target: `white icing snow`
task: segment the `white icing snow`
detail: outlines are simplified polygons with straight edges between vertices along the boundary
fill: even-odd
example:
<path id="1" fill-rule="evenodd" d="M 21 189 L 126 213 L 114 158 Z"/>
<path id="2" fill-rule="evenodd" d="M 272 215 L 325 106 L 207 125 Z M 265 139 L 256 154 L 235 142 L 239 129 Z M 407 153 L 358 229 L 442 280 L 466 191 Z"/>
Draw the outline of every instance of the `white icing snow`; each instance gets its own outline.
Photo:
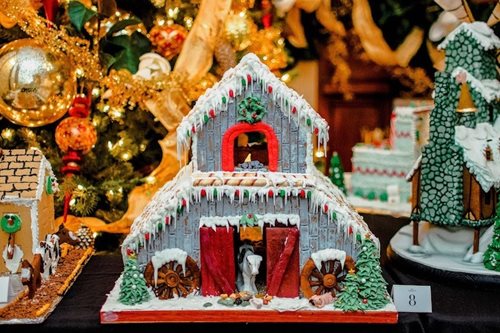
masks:
<path id="1" fill-rule="evenodd" d="M 483 98 L 488 102 L 491 102 L 496 99 L 500 98 L 500 83 L 497 79 L 493 79 L 478 80 L 466 70 L 461 67 L 456 67 L 451 74 L 454 79 L 458 74 L 462 73 L 466 73 L 466 80 L 470 85 L 473 89 L 480 93 Z"/>
<path id="2" fill-rule="evenodd" d="M 300 216 L 295 214 L 263 214 L 265 215 L 254 214 L 257 220 L 257 224 L 263 231 L 264 224 L 267 224 L 271 226 L 275 226 L 276 222 L 281 224 L 294 226 L 299 227 L 300 225 Z M 241 215 L 239 216 L 226 216 L 222 217 L 218 216 L 209 216 L 211 217 L 202 216 L 200 219 L 199 227 L 207 227 L 211 228 L 215 231 L 217 227 L 226 227 L 228 231 L 231 226 L 236 227 L 239 232 L 240 225 L 239 223 L 242 217 Z M 243 229 L 247 226 L 242 226 Z"/>
<path id="3" fill-rule="evenodd" d="M 244 56 L 238 65 L 230 69 L 225 73 L 220 81 L 210 88 L 200 97 L 191 111 L 183 119 L 177 130 L 177 140 L 178 156 L 182 156 L 184 151 L 188 149 L 190 144 L 190 138 L 196 136 L 196 133 L 191 133 L 194 127 L 197 133 L 204 125 L 204 116 L 210 117 L 210 112 L 214 112 L 216 117 L 223 111 L 227 111 L 228 103 L 222 103 L 222 96 L 229 100 L 229 90 L 232 89 L 235 95 L 240 94 L 249 87 L 252 88 L 255 79 L 262 83 L 263 94 L 267 94 L 268 86 L 272 87 L 271 97 L 273 102 L 280 106 L 282 111 L 287 114 L 289 119 L 293 119 L 300 127 L 308 127 L 311 133 L 317 130 L 318 142 L 320 146 L 323 145 L 326 152 L 326 144 L 328 140 L 328 124 L 305 100 L 293 90 L 289 88 L 271 72 L 267 66 L 261 62 L 257 56 L 251 53 Z M 252 76 L 252 82 L 248 84 L 247 75 Z M 310 121 L 310 126 L 306 125 L 308 120 Z M 295 107 L 296 113 L 291 112 Z M 241 84 L 243 80 L 246 84 Z"/>
<path id="4" fill-rule="evenodd" d="M 316 307 L 310 304 L 306 298 L 288 298 L 274 297 L 267 305 L 263 305 L 259 308 L 253 305 L 244 307 L 238 306 L 229 307 L 216 303 L 220 298 L 216 296 L 211 296 L 205 297 L 195 294 L 190 294 L 184 298 L 179 298 L 164 300 L 159 299 L 150 291 L 151 296 L 149 301 L 133 305 L 128 305 L 122 304 L 119 300 L 120 285 L 123 277 L 121 275 L 117 280 L 114 286 L 101 309 L 101 314 L 105 319 L 108 315 L 113 318 L 113 312 L 139 311 L 176 311 L 189 310 L 218 311 L 222 310 L 229 311 L 239 311 L 243 314 L 249 311 L 259 311 L 274 310 L 279 312 L 304 310 L 313 311 L 342 312 L 342 310 L 329 306 L 321 308 Z M 384 308 L 376 310 L 367 311 L 367 313 L 378 312 L 396 312 L 393 302 L 389 302 Z M 212 305 L 208 307 L 204 306 L 208 303 Z"/>
<path id="5" fill-rule="evenodd" d="M 5 263 L 6 268 L 13 274 L 17 272 L 20 264 L 24 255 L 24 254 L 21 248 L 16 244 L 14 246 L 14 250 L 13 257 L 12 259 L 8 259 L 7 255 L 8 247 L 10 247 L 10 245 L 6 245 L 3 251 L 2 256 L 3 259 Z"/>
<path id="6" fill-rule="evenodd" d="M 312 253 L 311 256 L 312 260 L 314 261 L 315 265 L 318 270 L 321 270 L 322 264 L 322 262 L 326 262 L 330 260 L 339 260 L 343 269 L 346 257 L 346 252 L 341 250 L 330 248 L 327 249 L 325 249 Z"/>
<path id="7" fill-rule="evenodd" d="M 491 187 L 500 188 L 500 150 L 497 148 L 500 147 L 500 133 L 496 131 L 490 123 L 478 123 L 475 128 L 470 128 L 463 126 L 455 126 L 455 141 L 459 146 L 463 147 L 465 163 L 469 170 L 475 177 L 485 192 L 489 191 Z M 488 145 L 491 150 L 492 159 L 489 162 L 486 158 L 485 150 Z"/>
<path id="8" fill-rule="evenodd" d="M 187 256 L 187 252 L 183 250 L 176 248 L 169 248 L 162 251 L 156 251 L 154 256 L 151 259 L 152 264 L 154 269 L 154 275 L 155 287 L 156 287 L 158 276 L 158 271 L 163 265 L 172 261 L 176 262 L 182 266 L 183 273 L 185 274 L 185 268 Z"/>
<path id="9" fill-rule="evenodd" d="M 477 21 L 472 23 L 463 23 L 450 33 L 445 39 L 438 47 L 440 49 L 445 49 L 450 42 L 454 40 L 459 33 L 463 32 L 478 42 L 485 50 L 489 50 L 493 49 L 500 48 L 500 40 L 495 34 L 491 28 L 484 22 Z"/>

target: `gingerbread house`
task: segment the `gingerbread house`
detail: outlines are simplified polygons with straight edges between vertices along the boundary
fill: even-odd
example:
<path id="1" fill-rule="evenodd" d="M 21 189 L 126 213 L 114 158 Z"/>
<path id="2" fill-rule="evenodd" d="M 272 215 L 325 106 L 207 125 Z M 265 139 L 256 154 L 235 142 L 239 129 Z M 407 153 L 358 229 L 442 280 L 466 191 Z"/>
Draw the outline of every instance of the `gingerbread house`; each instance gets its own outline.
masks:
<path id="1" fill-rule="evenodd" d="M 9 272 L 14 273 L 18 271 L 22 259 L 32 260 L 36 249 L 47 234 L 57 230 L 54 221 L 54 201 L 53 194 L 56 185 L 54 175 L 50 164 L 40 151 L 36 149 L 20 149 L 0 150 L 0 250 L 3 258 L 0 262 L 0 273 Z"/>
<path id="2" fill-rule="evenodd" d="M 197 307 L 192 304 L 186 305 L 177 299 L 199 293 L 201 298 L 234 293 L 243 289 L 236 282 L 245 252 L 249 249 L 262 260 L 255 279 L 257 292 L 280 298 L 305 300 L 314 295 L 335 294 L 341 289 L 337 283 L 344 280 L 350 269 L 354 273 L 354 262 L 368 241 L 376 250 L 378 242 L 361 217 L 353 210 L 340 190 L 315 168 L 313 162 L 313 139 L 325 150 L 328 137 L 328 125 L 309 105 L 304 99 L 284 84 L 253 54 L 249 54 L 234 68 L 225 73 L 221 81 L 203 95 L 179 126 L 177 132 L 179 157 L 189 155 L 189 161 L 174 179 L 160 189 L 134 223 L 122 246 L 124 261 L 136 260 L 139 268 L 157 298 L 180 303 L 183 309 Z M 103 306 L 104 318 L 117 309 L 112 301 Z M 127 279 L 134 279 L 125 273 L 121 283 L 120 297 L 126 294 Z M 388 301 L 382 287 L 382 302 L 380 307 L 384 307 Z M 150 309 L 160 306 L 149 304 L 144 306 Z M 372 258 L 378 263 L 378 250 Z"/>

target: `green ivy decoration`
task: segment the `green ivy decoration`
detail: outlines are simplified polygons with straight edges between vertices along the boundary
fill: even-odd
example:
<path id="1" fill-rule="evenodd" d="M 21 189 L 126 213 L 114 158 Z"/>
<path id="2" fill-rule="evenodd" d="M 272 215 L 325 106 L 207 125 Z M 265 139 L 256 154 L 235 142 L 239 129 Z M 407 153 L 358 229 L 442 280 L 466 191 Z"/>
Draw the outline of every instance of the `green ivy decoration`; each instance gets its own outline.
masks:
<path id="1" fill-rule="evenodd" d="M 267 112 L 265 107 L 262 105 L 262 101 L 258 98 L 253 96 L 249 96 L 244 99 L 238 104 L 238 116 L 237 120 L 246 122 L 250 124 L 260 122 Z"/>
<path id="2" fill-rule="evenodd" d="M 256 217 L 255 214 L 249 213 L 241 217 L 240 222 L 240 226 L 247 227 L 251 227 L 256 226 L 258 222 Z"/>

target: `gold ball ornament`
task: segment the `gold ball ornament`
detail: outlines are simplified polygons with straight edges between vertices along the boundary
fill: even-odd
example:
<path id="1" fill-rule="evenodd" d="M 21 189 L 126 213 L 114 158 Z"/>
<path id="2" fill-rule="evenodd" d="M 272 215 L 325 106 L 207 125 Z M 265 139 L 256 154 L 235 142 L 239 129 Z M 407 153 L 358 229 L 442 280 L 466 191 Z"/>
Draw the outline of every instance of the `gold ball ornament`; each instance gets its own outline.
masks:
<path id="1" fill-rule="evenodd" d="M 238 13 L 231 13 L 226 19 L 224 29 L 225 36 L 227 40 L 229 40 L 236 50 L 241 51 L 247 48 L 252 43 L 251 36 L 257 31 L 257 27 L 253 21 L 247 16 L 245 11 Z"/>
<path id="2" fill-rule="evenodd" d="M 186 28 L 180 25 L 176 24 L 173 24 L 164 26 L 157 25 L 152 28 L 149 33 L 149 38 L 156 52 L 160 54 L 168 60 L 170 60 L 180 53 L 184 42 L 187 36 L 188 32 Z"/>
<path id="3" fill-rule="evenodd" d="M 72 68 L 62 59 L 56 57 L 32 39 L 20 39 L 4 45 L 0 50 L 0 100 L 0 114 L 15 124 L 30 127 L 43 126 L 54 122 L 62 117 L 68 109 L 75 93 L 76 81 Z"/>
<path id="4" fill-rule="evenodd" d="M 56 142 L 60 149 L 66 152 L 71 148 L 73 150 L 80 151 L 84 154 L 90 151 L 97 141 L 97 133 L 89 118 L 69 117 L 61 121 L 57 127 L 55 133 Z"/>

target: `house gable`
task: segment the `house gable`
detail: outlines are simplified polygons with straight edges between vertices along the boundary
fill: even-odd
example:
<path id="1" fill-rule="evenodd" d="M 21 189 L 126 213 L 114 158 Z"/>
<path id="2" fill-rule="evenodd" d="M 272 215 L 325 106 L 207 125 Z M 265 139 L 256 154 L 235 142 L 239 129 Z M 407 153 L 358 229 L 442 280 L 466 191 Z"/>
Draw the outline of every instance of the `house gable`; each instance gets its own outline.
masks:
<path id="1" fill-rule="evenodd" d="M 240 123 L 246 123 L 241 118 L 239 111 L 245 99 L 254 98 L 263 106 L 265 110 L 262 117 L 255 124 L 260 122 L 269 126 L 273 129 L 278 145 L 278 154 L 276 158 L 280 161 L 275 171 L 299 173 L 306 173 L 308 169 L 313 166 L 312 157 L 312 142 L 313 134 L 318 136 L 318 143 L 326 148 L 328 137 L 328 126 L 325 120 L 318 115 L 304 99 L 278 79 L 255 55 L 250 54 L 245 56 L 239 64 L 224 75 L 221 81 L 203 95 L 192 110 L 183 120 L 177 130 L 178 150 L 180 156 L 191 147 L 195 169 L 202 172 L 224 170 L 222 161 L 227 157 L 221 156 L 222 146 L 230 144 L 223 142 L 224 135 L 232 127 Z M 273 139 L 267 133 L 263 133 L 268 142 Z"/>

